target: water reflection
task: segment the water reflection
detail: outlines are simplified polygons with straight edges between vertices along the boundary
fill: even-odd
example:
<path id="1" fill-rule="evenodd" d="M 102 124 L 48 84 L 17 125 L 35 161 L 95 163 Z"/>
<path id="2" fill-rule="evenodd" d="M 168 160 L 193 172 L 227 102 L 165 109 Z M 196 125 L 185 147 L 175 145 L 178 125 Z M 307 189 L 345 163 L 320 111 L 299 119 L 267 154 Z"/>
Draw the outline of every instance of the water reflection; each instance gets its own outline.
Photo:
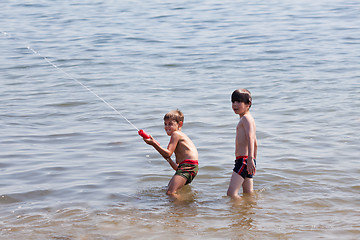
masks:
<path id="1" fill-rule="evenodd" d="M 359 8 L 358 1 L 280 1 L 264 1 L 245 4 L 234 1 L 203 1 L 201 5 L 191 1 L 165 4 L 161 1 L 134 1 L 127 5 L 124 1 L 99 1 L 100 5 L 85 0 L 81 5 L 59 4 L 49 0 L 46 4 L 19 4 L 7 0 L 2 13 L 13 36 L 3 33 L 1 38 L 0 63 L 3 78 L 0 82 L 2 134 L 0 140 L 0 187 L 0 224 L 2 239 L 48 239 L 148 239 L 169 239 L 191 237 L 198 239 L 264 239 L 305 238 L 316 232 L 319 238 L 344 238 L 355 239 L 359 234 L 357 203 L 359 189 L 358 150 L 359 115 L 352 110 L 359 107 L 358 67 L 360 58 L 353 49 L 360 43 L 356 36 L 360 19 L 354 10 Z M 129 124 L 80 86 L 27 49 L 28 44 L 39 50 L 67 72 L 91 88 L 138 126 L 147 129 L 163 143 L 168 141 L 161 126 L 162 110 L 179 106 L 187 115 L 184 129 L 199 148 L 200 171 L 193 184 L 181 190 L 181 199 L 173 199 L 165 194 L 171 175 L 166 162 L 141 141 Z M 260 146 L 259 173 L 254 180 L 256 189 L 265 186 L 269 192 L 249 202 L 245 199 L 237 205 L 225 196 L 232 168 L 234 128 L 237 121 L 229 105 L 229 92 L 240 86 L 248 87 L 254 94 L 254 116 L 257 122 Z M 345 152 L 346 164 L 341 164 L 341 158 L 333 158 L 340 152 Z M 107 12 L 99 17 L 99 10 Z M 345 177 L 337 179 L 334 174 Z"/>
<path id="2" fill-rule="evenodd" d="M 257 206 L 256 196 L 243 196 L 242 199 L 237 201 L 231 200 L 231 206 L 229 212 L 229 216 L 231 220 L 231 223 L 229 224 L 229 228 L 234 230 L 237 229 L 242 228 L 240 229 L 250 230 L 256 227 L 255 225 L 254 227 L 254 220 L 253 220 L 255 212 L 256 212 L 255 209 Z"/>

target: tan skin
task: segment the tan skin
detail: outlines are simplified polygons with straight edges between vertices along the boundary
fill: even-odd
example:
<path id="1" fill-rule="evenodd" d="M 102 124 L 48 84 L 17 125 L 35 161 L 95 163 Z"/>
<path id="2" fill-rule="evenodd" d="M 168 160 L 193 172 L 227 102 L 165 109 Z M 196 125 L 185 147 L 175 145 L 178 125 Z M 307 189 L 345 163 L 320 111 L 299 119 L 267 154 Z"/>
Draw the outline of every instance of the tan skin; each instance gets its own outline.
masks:
<path id="1" fill-rule="evenodd" d="M 174 120 L 168 119 L 164 119 L 164 127 L 166 132 L 168 136 L 171 136 L 167 148 L 164 148 L 159 145 L 151 135 L 149 139 L 143 139 L 146 143 L 153 146 L 169 163 L 174 170 L 177 170 L 178 164 L 187 159 L 192 160 L 198 160 L 198 152 L 195 146 L 189 137 L 184 133 L 180 131 L 183 125 L 183 121 L 177 122 Z M 170 181 L 167 192 L 168 195 L 171 195 L 177 198 L 179 197 L 175 192 L 185 185 L 186 181 L 184 177 L 178 175 L 174 175 Z M 174 152 L 176 157 L 176 162 L 172 161 L 171 157 Z"/>
<path id="2" fill-rule="evenodd" d="M 237 114 L 240 116 L 240 120 L 237 126 L 236 131 L 235 154 L 237 156 L 248 156 L 247 163 L 247 167 L 248 173 L 254 175 L 256 171 L 254 160 L 255 158 L 256 160 L 257 150 L 256 127 L 255 122 L 249 111 L 251 104 L 252 103 L 246 104 L 242 102 L 235 101 L 232 105 L 235 114 Z M 243 193 L 249 194 L 253 193 L 253 178 L 243 178 L 238 174 L 233 172 L 227 193 L 227 195 L 235 199 L 242 199 L 238 194 L 241 187 L 243 188 Z"/>

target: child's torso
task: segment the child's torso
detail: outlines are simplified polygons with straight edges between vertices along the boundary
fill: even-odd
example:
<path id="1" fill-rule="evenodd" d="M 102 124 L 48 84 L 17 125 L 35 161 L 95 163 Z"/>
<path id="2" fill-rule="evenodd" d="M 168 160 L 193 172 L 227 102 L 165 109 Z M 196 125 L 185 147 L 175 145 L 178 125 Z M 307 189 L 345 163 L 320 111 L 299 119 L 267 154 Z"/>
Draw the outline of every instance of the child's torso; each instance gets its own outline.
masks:
<path id="1" fill-rule="evenodd" d="M 248 113 L 241 118 L 237 126 L 236 131 L 235 156 L 247 156 L 249 155 L 248 151 L 249 147 L 248 136 L 249 134 L 253 136 L 250 136 L 256 140 L 256 127 L 255 122 L 251 115 L 251 114 Z M 248 122 L 250 126 L 250 132 L 244 125 L 244 121 Z"/>
<path id="2" fill-rule="evenodd" d="M 198 152 L 195 145 L 187 135 L 183 133 L 181 133 L 181 137 L 178 143 L 174 152 L 176 157 L 176 162 L 179 163 L 185 160 L 198 160 Z"/>

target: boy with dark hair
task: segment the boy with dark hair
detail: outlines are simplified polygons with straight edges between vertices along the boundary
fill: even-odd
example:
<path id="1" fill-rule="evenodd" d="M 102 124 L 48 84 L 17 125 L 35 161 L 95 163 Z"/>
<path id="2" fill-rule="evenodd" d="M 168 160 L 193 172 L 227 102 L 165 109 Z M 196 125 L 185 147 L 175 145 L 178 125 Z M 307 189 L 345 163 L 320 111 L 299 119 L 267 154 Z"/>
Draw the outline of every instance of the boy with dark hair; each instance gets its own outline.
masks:
<path id="1" fill-rule="evenodd" d="M 253 175 L 255 175 L 256 169 L 257 144 L 256 133 L 256 127 L 255 122 L 249 110 L 252 103 L 251 93 L 246 89 L 237 89 L 232 94 L 231 98 L 233 111 L 240 116 L 240 119 L 236 129 L 235 154 L 236 158 L 234 167 L 227 194 L 234 199 L 242 199 L 238 194 L 241 187 L 243 188 L 243 193 L 253 193 Z"/>

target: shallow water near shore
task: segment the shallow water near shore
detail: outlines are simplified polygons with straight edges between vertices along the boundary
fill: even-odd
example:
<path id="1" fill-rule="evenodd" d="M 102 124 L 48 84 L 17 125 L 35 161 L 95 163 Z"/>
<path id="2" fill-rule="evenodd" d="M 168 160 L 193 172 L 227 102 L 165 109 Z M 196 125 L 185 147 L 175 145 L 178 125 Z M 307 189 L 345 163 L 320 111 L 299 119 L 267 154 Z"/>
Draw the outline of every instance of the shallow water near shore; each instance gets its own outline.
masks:
<path id="1" fill-rule="evenodd" d="M 5 1 L 0 2 L 2 17 L 0 21 L 0 127 L 0 239 L 186 239 L 190 237 L 197 239 L 357 239 L 360 234 L 360 169 L 359 156 L 360 108 L 359 1 L 324 1 L 202 1 L 84 1 L 80 3 L 47 1 Z M 153 135 L 165 147 L 169 139 L 163 129 L 163 114 L 178 107 L 185 115 L 184 132 L 193 140 L 199 151 L 199 173 L 191 185 L 181 189 L 182 200 L 174 200 L 165 194 L 167 184 L 174 173 L 167 162 L 137 135 L 137 131 L 116 112 L 74 80 L 78 80 L 109 103 L 135 125 Z M 226 196 L 234 161 L 234 146 L 235 128 L 239 118 L 231 110 L 230 95 L 236 88 L 248 88 L 253 94 L 252 114 L 256 120 L 259 145 L 256 175 L 254 179 L 255 195 L 236 204 Z M 58 68 L 45 61 L 44 56 Z"/>

